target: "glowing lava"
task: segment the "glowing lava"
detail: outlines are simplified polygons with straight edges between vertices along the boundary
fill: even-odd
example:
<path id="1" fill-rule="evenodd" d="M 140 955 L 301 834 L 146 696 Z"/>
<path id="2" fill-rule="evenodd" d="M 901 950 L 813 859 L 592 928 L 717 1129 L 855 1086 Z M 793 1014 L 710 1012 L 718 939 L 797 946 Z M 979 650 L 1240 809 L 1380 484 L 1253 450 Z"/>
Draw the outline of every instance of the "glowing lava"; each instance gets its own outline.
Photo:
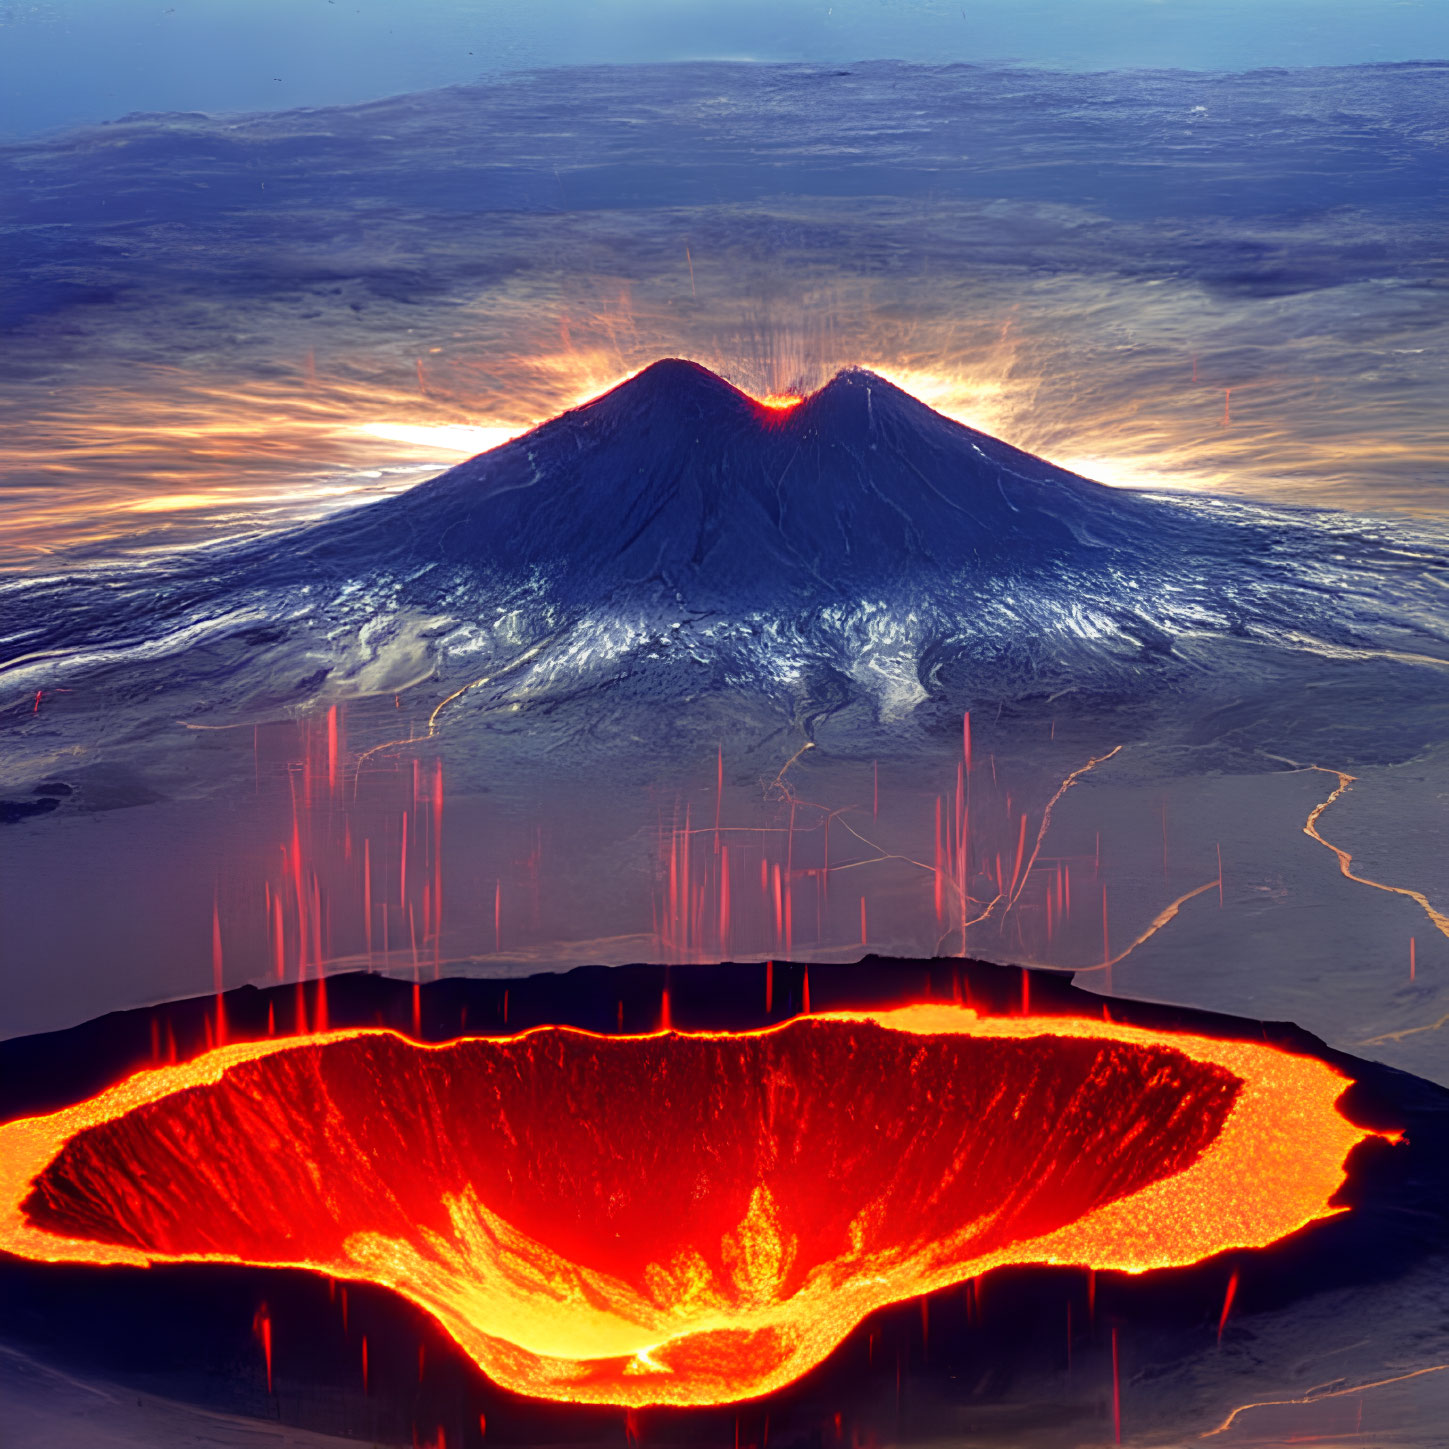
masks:
<path id="1" fill-rule="evenodd" d="M 114 1264 L 223 1262 L 296 1267 L 387 1286 L 427 1309 L 490 1377 L 511 1390 L 560 1400 L 621 1405 L 722 1403 L 770 1393 L 818 1364 L 872 1311 L 1007 1264 L 1058 1263 L 1137 1272 L 1272 1242 L 1330 1213 L 1349 1150 L 1367 1135 L 1335 1107 L 1348 1081 L 1326 1063 L 1257 1043 L 1157 1032 L 1085 1018 L 982 1018 L 961 1006 L 922 1005 L 875 1012 L 808 1015 L 762 1031 L 606 1037 L 562 1027 L 430 1046 L 370 1028 L 224 1046 L 187 1063 L 141 1072 L 76 1107 L 0 1126 L 0 1248 L 29 1259 Z"/>

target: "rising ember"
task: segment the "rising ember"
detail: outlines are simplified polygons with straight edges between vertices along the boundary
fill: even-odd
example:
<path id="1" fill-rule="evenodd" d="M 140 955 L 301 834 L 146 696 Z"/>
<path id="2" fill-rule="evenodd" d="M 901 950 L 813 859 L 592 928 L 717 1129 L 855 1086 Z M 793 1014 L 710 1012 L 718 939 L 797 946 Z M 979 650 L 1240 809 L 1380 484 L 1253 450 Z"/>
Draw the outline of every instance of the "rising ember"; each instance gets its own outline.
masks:
<path id="1" fill-rule="evenodd" d="M 37 1261 L 102 1263 L 221 1262 L 302 1269 L 387 1286 L 430 1312 L 485 1373 L 509 1390 L 550 1399 L 623 1406 L 719 1404 L 769 1394 L 822 1362 L 870 1312 L 1008 1264 L 1066 1264 L 1133 1272 L 1193 1263 L 1231 1248 L 1265 1246 L 1332 1212 L 1348 1152 L 1369 1134 L 1336 1107 L 1347 1080 L 1324 1062 L 1259 1043 L 1153 1031 L 1082 1017 L 983 1017 L 961 1005 L 919 1005 L 888 1010 L 810 1014 L 764 1030 L 609 1037 L 561 1027 L 428 1046 L 384 1030 L 346 1030 L 221 1047 L 183 1064 L 140 1072 L 85 1103 L 0 1127 L 0 1249 Z"/>

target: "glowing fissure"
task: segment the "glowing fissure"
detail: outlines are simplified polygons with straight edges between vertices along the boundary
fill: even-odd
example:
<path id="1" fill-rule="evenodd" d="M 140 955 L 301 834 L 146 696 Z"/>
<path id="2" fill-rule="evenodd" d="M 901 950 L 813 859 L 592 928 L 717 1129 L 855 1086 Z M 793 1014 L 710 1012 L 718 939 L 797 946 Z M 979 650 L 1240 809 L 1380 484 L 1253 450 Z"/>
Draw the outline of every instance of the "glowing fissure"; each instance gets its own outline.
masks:
<path id="1" fill-rule="evenodd" d="M 562 1400 L 622 1405 L 723 1403 L 770 1393 L 822 1361 L 869 1312 L 1007 1264 L 1073 1264 L 1135 1272 L 1198 1261 L 1226 1249 L 1264 1246 L 1331 1212 L 1349 1150 L 1368 1135 L 1335 1108 L 1347 1080 L 1325 1063 L 1260 1044 L 1146 1030 L 1085 1018 L 982 1018 L 962 1006 L 924 1005 L 803 1016 L 769 1030 L 606 1037 L 562 1027 L 430 1046 L 371 1028 L 225 1046 L 184 1064 L 139 1073 L 85 1103 L 0 1127 L 0 1248 L 30 1259 L 111 1264 L 218 1262 L 297 1267 L 390 1287 L 430 1312 L 487 1375 L 511 1390 Z"/>

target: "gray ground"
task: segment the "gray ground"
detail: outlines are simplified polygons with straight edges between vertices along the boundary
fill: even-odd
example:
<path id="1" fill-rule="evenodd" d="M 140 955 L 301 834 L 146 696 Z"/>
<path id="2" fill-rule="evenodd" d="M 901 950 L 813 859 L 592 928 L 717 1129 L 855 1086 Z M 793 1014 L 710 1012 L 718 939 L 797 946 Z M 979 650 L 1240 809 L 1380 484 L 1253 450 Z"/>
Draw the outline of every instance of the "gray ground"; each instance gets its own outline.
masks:
<path id="1" fill-rule="evenodd" d="M 168 1449 L 201 1449 L 205 1446 L 224 1446 L 228 1449 L 317 1449 L 358 1443 L 283 1425 L 212 1412 L 99 1381 L 83 1382 L 0 1344 L 0 1411 L 5 1418 L 0 1440 L 8 1449 Z"/>

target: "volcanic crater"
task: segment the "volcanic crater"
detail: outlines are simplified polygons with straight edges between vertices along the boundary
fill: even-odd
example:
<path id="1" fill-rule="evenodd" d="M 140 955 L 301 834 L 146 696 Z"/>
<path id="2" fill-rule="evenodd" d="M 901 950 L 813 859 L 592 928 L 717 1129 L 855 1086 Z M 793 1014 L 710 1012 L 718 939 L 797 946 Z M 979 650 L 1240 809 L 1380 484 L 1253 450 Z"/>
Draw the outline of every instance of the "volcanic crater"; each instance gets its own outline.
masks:
<path id="1" fill-rule="evenodd" d="M 793 1381 L 827 1356 L 869 1312 L 1007 1264 L 1060 1263 L 1134 1272 L 1195 1262 L 1229 1248 L 1266 1245 L 1331 1212 L 1349 1151 L 1369 1133 L 1337 1110 L 1347 1080 L 1327 1063 L 1262 1044 L 1150 1030 L 1082 1017 L 985 1017 L 956 1004 L 803 1015 L 764 1030 L 608 1036 L 558 1026 L 429 1045 L 384 1030 L 354 1029 L 220 1047 L 186 1063 L 140 1072 L 85 1103 L 0 1126 L 0 1248 L 27 1258 L 97 1263 L 224 1262 L 303 1269 L 387 1286 L 425 1308 L 496 1383 L 529 1395 L 584 1403 L 706 1405 L 757 1397 Z"/>

